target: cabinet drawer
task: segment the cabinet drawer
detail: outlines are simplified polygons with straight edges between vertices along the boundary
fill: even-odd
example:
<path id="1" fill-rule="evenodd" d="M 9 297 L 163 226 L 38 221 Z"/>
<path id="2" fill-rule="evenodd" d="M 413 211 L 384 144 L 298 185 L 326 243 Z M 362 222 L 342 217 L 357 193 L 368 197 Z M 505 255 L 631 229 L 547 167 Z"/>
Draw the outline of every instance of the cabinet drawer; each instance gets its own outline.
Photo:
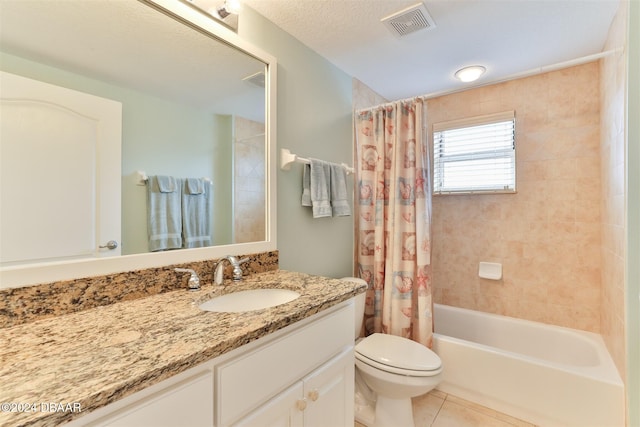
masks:
<path id="1" fill-rule="evenodd" d="M 79 425 L 107 427 L 170 427 L 180 425 L 194 427 L 205 427 L 213 425 L 213 372 L 205 371 L 176 384 L 166 386 L 166 381 L 159 384 L 163 389 L 146 397 L 141 398 L 133 403 L 120 409 L 113 409 L 112 413 L 100 418 L 94 422 L 83 422 L 84 418 L 79 419 Z M 131 396 L 138 396 L 144 393 L 139 393 Z"/>
<path id="2" fill-rule="evenodd" d="M 349 304 L 339 310 L 310 323 L 231 361 L 216 368 L 218 385 L 217 402 L 219 425 L 227 426 L 295 382 L 345 348 L 353 345 L 354 339 L 353 329 L 354 319 L 353 304 Z"/>

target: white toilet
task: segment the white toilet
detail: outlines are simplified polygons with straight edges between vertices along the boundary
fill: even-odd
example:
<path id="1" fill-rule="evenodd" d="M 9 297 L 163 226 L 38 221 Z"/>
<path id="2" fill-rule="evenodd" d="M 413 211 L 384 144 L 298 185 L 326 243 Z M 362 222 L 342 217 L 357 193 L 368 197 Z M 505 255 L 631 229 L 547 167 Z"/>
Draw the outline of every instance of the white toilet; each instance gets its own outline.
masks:
<path id="1" fill-rule="evenodd" d="M 408 339 L 396 336 L 376 333 L 358 340 L 363 320 L 365 301 L 365 292 L 355 297 L 355 337 L 356 341 L 355 352 L 356 377 L 355 416 L 357 421 L 369 427 L 414 427 L 411 398 L 427 393 L 436 387 L 441 380 L 442 364 L 439 356 L 423 345 Z M 348 277 L 341 280 L 365 282 L 358 278 Z"/>

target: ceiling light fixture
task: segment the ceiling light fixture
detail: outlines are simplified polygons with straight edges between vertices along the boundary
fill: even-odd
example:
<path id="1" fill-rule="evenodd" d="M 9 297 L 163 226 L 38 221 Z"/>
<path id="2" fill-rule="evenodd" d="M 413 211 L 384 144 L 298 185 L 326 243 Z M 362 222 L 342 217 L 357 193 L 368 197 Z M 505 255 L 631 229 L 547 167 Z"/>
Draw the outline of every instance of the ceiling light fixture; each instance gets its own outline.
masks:
<path id="1" fill-rule="evenodd" d="M 463 82 L 471 82 L 476 80 L 486 71 L 486 67 L 475 65 L 477 66 L 473 66 L 465 67 L 455 72 L 455 77 Z"/>
<path id="2" fill-rule="evenodd" d="M 222 6 L 218 7 L 217 10 L 218 15 L 223 19 L 232 14 L 238 14 L 240 10 L 240 4 L 238 0 L 225 0 Z"/>

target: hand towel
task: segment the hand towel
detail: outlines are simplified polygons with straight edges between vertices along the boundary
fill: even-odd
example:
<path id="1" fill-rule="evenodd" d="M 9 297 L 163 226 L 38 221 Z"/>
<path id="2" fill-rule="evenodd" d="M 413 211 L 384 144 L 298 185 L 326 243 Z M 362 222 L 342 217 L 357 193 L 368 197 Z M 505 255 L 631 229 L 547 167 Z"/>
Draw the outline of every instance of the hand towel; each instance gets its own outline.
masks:
<path id="1" fill-rule="evenodd" d="M 348 197 L 346 181 L 346 172 L 344 166 L 332 163 L 330 166 L 330 174 L 331 202 L 332 212 L 334 216 L 351 216 L 351 211 L 348 202 Z"/>
<path id="2" fill-rule="evenodd" d="M 310 159 L 310 192 L 312 204 L 312 210 L 314 218 L 328 217 L 332 216 L 332 210 L 330 202 L 330 164 L 324 161 L 315 159 Z"/>
<path id="3" fill-rule="evenodd" d="M 184 248 L 193 248 L 211 246 L 212 241 L 211 234 L 211 203 L 212 205 L 211 197 L 210 182 L 203 178 L 188 178 L 184 180 L 184 186 L 182 194 L 182 230 L 184 242 Z"/>
<path id="4" fill-rule="evenodd" d="M 174 192 L 178 190 L 178 179 L 170 176 L 156 176 L 158 191 L 164 193 L 170 193 Z"/>
<path id="5" fill-rule="evenodd" d="M 165 176 L 149 176 L 147 185 L 148 237 L 150 251 L 159 251 L 180 248 L 182 247 L 182 239 L 181 235 L 182 225 L 181 202 L 180 180 L 176 178 Z"/>
<path id="6" fill-rule="evenodd" d="M 312 206 L 311 193 L 310 187 L 311 185 L 310 180 L 311 168 L 311 164 L 303 164 L 303 185 L 302 200 L 301 202 L 302 206 Z"/>
<path id="7" fill-rule="evenodd" d="M 205 192 L 205 186 L 207 185 L 207 181 L 204 179 L 192 178 L 188 178 L 184 181 L 186 181 L 186 189 L 185 194 L 201 194 Z"/>

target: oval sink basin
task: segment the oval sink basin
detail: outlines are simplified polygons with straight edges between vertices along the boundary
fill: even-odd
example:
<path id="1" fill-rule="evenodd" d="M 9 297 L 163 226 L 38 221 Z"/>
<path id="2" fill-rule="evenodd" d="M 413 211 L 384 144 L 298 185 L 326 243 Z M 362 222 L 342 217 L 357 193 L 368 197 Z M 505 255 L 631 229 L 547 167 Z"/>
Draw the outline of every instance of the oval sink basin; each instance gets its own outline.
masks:
<path id="1" fill-rule="evenodd" d="M 297 292 L 285 289 L 256 289 L 229 293 L 213 298 L 199 305 L 200 309 L 213 312 L 241 312 L 257 310 L 277 306 L 295 300 L 301 295 Z"/>

